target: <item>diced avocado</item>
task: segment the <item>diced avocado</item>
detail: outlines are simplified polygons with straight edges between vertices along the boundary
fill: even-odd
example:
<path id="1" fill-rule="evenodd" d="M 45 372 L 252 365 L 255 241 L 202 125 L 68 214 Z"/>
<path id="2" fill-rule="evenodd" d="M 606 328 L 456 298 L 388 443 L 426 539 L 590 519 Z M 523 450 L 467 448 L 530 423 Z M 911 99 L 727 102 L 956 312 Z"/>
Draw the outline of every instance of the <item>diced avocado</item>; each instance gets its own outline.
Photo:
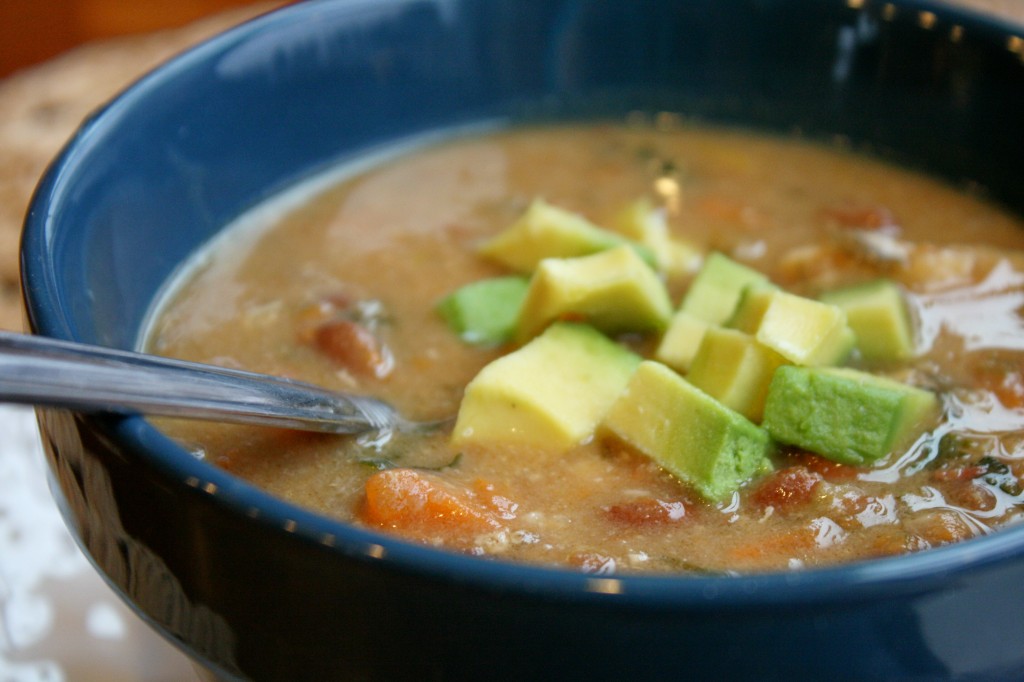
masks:
<path id="1" fill-rule="evenodd" d="M 682 373 L 687 372 L 700 346 L 705 333 L 712 325 L 704 320 L 683 310 L 679 310 L 673 316 L 654 353 L 654 358 Z"/>
<path id="2" fill-rule="evenodd" d="M 768 392 L 762 425 L 779 442 L 797 446 L 844 464 L 859 465 L 871 463 L 919 436 L 939 413 L 939 400 L 933 393 L 886 378 L 847 368 L 817 368 L 782 366 L 776 372 Z"/>
<path id="3" fill-rule="evenodd" d="M 680 306 L 681 310 L 713 324 L 721 325 L 731 318 L 743 291 L 748 285 L 757 284 L 766 285 L 771 283 L 765 275 L 755 270 L 736 262 L 719 252 L 712 252 L 705 260 L 700 270 L 691 284 Z"/>
<path id="4" fill-rule="evenodd" d="M 768 307 L 774 299 L 772 292 L 779 289 L 776 287 L 757 283 L 746 286 L 741 293 L 740 297 L 732 315 L 723 325 L 749 333 L 754 333 L 760 324 Z"/>
<path id="5" fill-rule="evenodd" d="M 516 339 L 522 343 L 539 333 L 552 321 L 563 319 L 585 322 L 607 333 L 659 331 L 666 327 L 672 314 L 671 300 L 662 280 L 629 246 L 624 245 L 588 256 L 565 259 L 545 259 L 540 262 L 532 277 L 518 317 Z"/>
<path id="6" fill-rule="evenodd" d="M 782 356 L 758 342 L 750 335 L 737 330 L 714 327 L 708 329 L 686 377 L 693 384 L 724 404 L 756 423 L 761 421 L 766 396 L 775 370 L 787 362 Z"/>
<path id="7" fill-rule="evenodd" d="M 703 250 L 695 244 L 685 240 L 670 237 L 668 241 L 659 249 L 655 256 L 661 270 L 669 277 L 674 277 L 691 273 L 699 269 L 703 261 Z"/>
<path id="8" fill-rule="evenodd" d="M 624 389 L 630 377 L 640 361 L 640 357 L 588 326 L 561 322 L 552 325 L 542 334 L 523 347 L 486 365 L 466 387 L 452 435 L 452 444 L 515 444 L 560 451 L 581 443 L 591 437 L 598 422 Z"/>
<path id="9" fill-rule="evenodd" d="M 839 307 L 792 294 L 775 288 L 751 287 L 745 291 L 729 326 L 753 335 L 757 341 L 775 351 L 794 364 L 810 366 L 820 366 L 840 364 L 846 359 L 855 344 L 855 336 L 848 326 L 845 313 Z"/>
<path id="10" fill-rule="evenodd" d="M 904 360 L 913 356 L 915 349 L 912 323 L 905 299 L 898 285 L 891 280 L 881 279 L 828 292 L 819 297 L 821 301 L 837 306 L 846 312 L 849 325 L 856 336 L 856 346 L 862 357 L 868 360 Z"/>
<path id="11" fill-rule="evenodd" d="M 452 330 L 469 344 L 496 345 L 510 340 L 514 333 L 520 308 L 528 287 L 528 279 L 516 276 L 509 276 L 481 280 L 465 285 L 441 300 L 436 309 Z"/>
<path id="12" fill-rule="evenodd" d="M 611 229 L 631 240 L 649 248 L 653 254 L 659 270 L 671 277 L 682 275 L 695 271 L 700 265 L 702 258 L 701 250 L 691 243 L 673 238 L 670 233 L 665 211 L 653 207 L 648 199 L 642 198 L 629 204 L 615 215 L 608 225 Z"/>
<path id="13" fill-rule="evenodd" d="M 505 230 L 483 244 L 479 250 L 481 254 L 522 273 L 531 273 L 541 260 L 547 258 L 568 258 L 588 255 L 629 243 L 654 268 L 656 264 L 654 257 L 647 247 L 630 242 L 622 236 L 596 226 L 578 214 L 551 205 L 541 199 L 535 199 L 518 220 Z"/>
<path id="14" fill-rule="evenodd" d="M 692 486 L 710 501 L 719 501 L 727 497 L 754 476 L 771 468 L 767 457 L 772 446 L 767 432 L 692 385 L 671 369 L 654 361 L 646 360 L 640 364 L 624 391 L 607 412 L 601 428 L 655 461 L 671 473 Z"/>

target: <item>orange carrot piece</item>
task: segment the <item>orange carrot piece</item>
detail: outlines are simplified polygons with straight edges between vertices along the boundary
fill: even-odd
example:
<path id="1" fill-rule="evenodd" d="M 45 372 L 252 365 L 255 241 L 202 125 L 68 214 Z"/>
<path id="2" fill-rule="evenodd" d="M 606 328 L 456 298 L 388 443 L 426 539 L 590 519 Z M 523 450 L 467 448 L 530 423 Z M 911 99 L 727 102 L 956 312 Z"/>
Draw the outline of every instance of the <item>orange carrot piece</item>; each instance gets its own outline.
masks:
<path id="1" fill-rule="evenodd" d="M 434 474 L 411 469 L 389 469 L 374 474 L 367 482 L 365 488 L 365 500 L 361 510 L 361 519 L 369 525 L 396 530 L 405 535 L 425 540 L 441 535 L 447 538 L 467 540 L 479 533 L 496 530 L 502 527 L 499 515 L 472 491 L 448 482 Z"/>
<path id="2" fill-rule="evenodd" d="M 780 559 L 802 557 L 815 548 L 815 531 L 809 527 L 799 527 L 789 530 L 765 535 L 754 541 L 742 543 L 728 550 L 728 555 L 732 560 L 745 566 L 772 565 L 777 565 Z"/>
<path id="3" fill-rule="evenodd" d="M 1019 369 L 1009 369 L 1002 373 L 993 367 L 986 371 L 979 372 L 978 378 L 984 387 L 991 391 L 1003 406 L 1009 409 L 1019 409 L 1024 407 L 1024 377 Z"/>

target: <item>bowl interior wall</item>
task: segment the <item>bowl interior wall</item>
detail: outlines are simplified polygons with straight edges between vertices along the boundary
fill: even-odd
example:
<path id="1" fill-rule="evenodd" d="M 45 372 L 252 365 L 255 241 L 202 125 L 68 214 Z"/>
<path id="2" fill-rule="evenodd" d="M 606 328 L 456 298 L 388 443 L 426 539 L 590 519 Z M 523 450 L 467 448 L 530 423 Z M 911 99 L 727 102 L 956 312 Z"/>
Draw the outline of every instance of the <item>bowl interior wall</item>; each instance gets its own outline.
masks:
<path id="1" fill-rule="evenodd" d="M 226 223 L 284 187 L 337 162 L 400 138 L 483 120 L 529 121 L 600 117 L 621 120 L 630 112 L 675 112 L 698 119 L 845 140 L 950 178 L 978 183 L 997 200 L 1024 207 L 1024 125 L 1024 68 L 1019 52 L 992 48 L 994 28 L 980 22 L 964 27 L 947 19 L 923 29 L 918 14 L 906 8 L 889 16 L 841 2 L 686 1 L 613 3 L 404 0 L 396 3 L 309 3 L 264 31 L 256 23 L 167 66 L 161 76 L 144 80 L 85 128 L 62 172 L 42 188 L 52 194 L 44 238 L 55 257 L 47 279 L 28 290 L 34 327 L 46 333 L 130 348 L 155 295 L 178 264 Z"/>

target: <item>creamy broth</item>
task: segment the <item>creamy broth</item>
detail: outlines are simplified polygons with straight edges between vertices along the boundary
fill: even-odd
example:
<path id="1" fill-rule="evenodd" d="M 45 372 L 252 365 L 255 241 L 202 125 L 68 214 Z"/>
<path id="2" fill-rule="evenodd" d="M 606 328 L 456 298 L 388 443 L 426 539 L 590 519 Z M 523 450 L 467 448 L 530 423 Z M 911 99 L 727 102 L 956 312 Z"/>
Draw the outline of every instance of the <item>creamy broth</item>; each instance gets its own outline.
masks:
<path id="1" fill-rule="evenodd" d="M 793 293 L 813 297 L 830 288 L 886 276 L 904 286 L 916 320 L 918 353 L 909 363 L 861 366 L 938 392 L 945 408 L 939 428 L 870 467 L 853 468 L 785 447 L 773 455 L 774 472 L 752 481 L 724 503 L 709 504 L 650 460 L 603 437 L 562 453 L 499 446 L 453 449 L 445 431 L 376 448 L 354 439 L 249 427 L 163 421 L 160 426 L 207 460 L 285 499 L 338 518 L 462 552 L 606 573 L 628 571 L 758 571 L 821 565 L 914 551 L 972 538 L 1021 519 L 1024 469 L 1024 256 L 1024 222 L 987 203 L 931 179 L 850 153 L 787 139 L 679 124 L 660 128 L 603 125 L 515 130 L 451 141 L 390 160 L 321 191 L 267 227 L 237 229 L 201 255 L 161 305 L 146 345 L 159 354 L 274 373 L 385 398 L 413 419 L 442 419 L 456 414 L 466 385 L 484 365 L 510 349 L 473 347 L 459 339 L 434 310 L 439 300 L 463 284 L 507 272 L 476 252 L 480 241 L 508 227 L 535 196 L 584 215 L 599 225 L 639 196 L 664 206 L 674 235 L 752 266 Z M 366 483 L 382 469 L 407 468 L 418 482 L 471 500 L 482 516 L 464 523 L 438 517 L 399 522 L 366 515 Z M 676 302 L 690 281 L 685 274 L 667 282 Z M 622 342 L 648 353 L 656 339 L 630 337 Z M 352 340 L 352 323 L 371 339 Z"/>

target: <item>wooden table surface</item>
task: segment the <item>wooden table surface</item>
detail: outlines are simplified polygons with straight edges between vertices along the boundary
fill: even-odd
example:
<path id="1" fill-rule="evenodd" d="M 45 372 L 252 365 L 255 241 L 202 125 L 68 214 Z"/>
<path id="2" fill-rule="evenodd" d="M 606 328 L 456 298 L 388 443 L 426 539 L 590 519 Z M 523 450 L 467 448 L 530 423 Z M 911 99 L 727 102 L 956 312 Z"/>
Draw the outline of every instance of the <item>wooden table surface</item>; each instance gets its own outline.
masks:
<path id="1" fill-rule="evenodd" d="M 18 248 L 22 221 L 33 189 L 48 164 L 86 116 L 138 77 L 181 50 L 229 27 L 273 8 L 282 3 L 265 2 L 218 14 L 177 29 L 124 37 L 86 44 L 41 64 L 16 73 L 0 81 L 0 329 L 21 330 L 23 317 L 18 286 Z"/>

